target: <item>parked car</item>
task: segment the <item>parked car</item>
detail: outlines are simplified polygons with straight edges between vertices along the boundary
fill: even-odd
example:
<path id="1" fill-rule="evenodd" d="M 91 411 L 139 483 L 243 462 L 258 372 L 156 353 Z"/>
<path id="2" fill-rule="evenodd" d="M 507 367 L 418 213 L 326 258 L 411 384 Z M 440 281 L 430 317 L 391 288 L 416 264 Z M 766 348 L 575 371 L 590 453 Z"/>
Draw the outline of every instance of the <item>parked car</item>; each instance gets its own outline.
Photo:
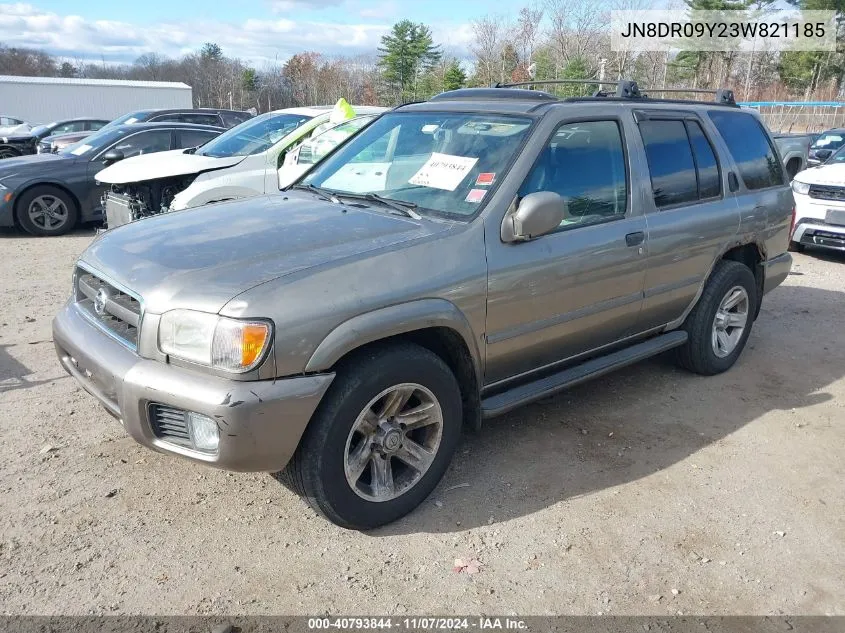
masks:
<path id="1" fill-rule="evenodd" d="M 20 119 L 12 117 L 0 115 L 0 137 L 8 135 L 12 135 L 13 136 L 17 134 L 26 132 L 30 126 L 24 121 Z"/>
<path id="2" fill-rule="evenodd" d="M 814 142 L 815 135 L 811 134 L 772 134 L 773 138 L 781 156 L 782 161 L 785 167 L 787 175 L 790 180 L 798 173 L 808 167 L 810 145 Z"/>
<path id="3" fill-rule="evenodd" d="M 79 257 L 72 296 L 52 323 L 59 363 L 144 446 L 207 465 L 242 471 L 284 471 L 278 476 L 333 522 L 349 528 L 371 528 L 395 520 L 422 502 L 442 477 L 458 444 L 461 428 L 663 351 L 675 350 L 682 367 L 707 376 L 729 370 L 743 351 L 764 295 L 787 278 L 792 257 L 786 252 L 793 200 L 785 172 L 758 114 L 741 111 L 726 92 L 714 103 L 643 100 L 633 82 L 621 82 L 616 97 L 560 100 L 544 92 L 506 88 L 462 89 L 385 113 L 341 146 L 285 193 L 162 215 L 106 232 Z"/>
<path id="4" fill-rule="evenodd" d="M 822 164 L 798 173 L 792 182 L 792 186 L 795 202 L 795 218 L 790 244 L 792 250 L 801 251 L 808 245 L 843 251 L 845 251 L 845 145 L 843 145 Z"/>
<path id="5" fill-rule="evenodd" d="M 193 109 L 161 109 L 134 111 L 126 114 L 112 121 L 104 127 L 145 122 L 181 122 L 208 125 L 224 128 L 233 127 L 254 116 L 248 111 L 226 110 L 208 108 L 195 108 Z M 55 153 L 67 146 L 77 142 L 89 135 L 91 131 L 56 134 L 43 138 L 38 144 L 37 149 L 38 153 Z"/>
<path id="6" fill-rule="evenodd" d="M 34 235 L 53 236 L 66 233 L 78 223 L 102 219 L 103 211 L 99 201 L 104 188 L 96 183 L 94 177 L 104 166 L 136 155 L 166 151 L 175 148 L 196 146 L 220 134 L 221 128 L 180 123 L 146 123 L 142 124 L 121 125 L 102 130 L 63 150 L 58 154 L 42 154 L 12 158 L 0 162 L 0 226 L 8 227 L 18 225 Z"/>
<path id="7" fill-rule="evenodd" d="M 90 132 L 98 130 L 107 124 L 107 120 L 88 118 L 77 118 L 61 121 L 57 121 L 44 125 L 40 125 L 25 131 L 20 132 L 15 135 L 10 135 L 0 138 L 0 159 L 6 159 L 18 156 L 33 154 L 37 153 L 37 146 L 41 139 L 52 134 L 83 131 Z"/>
<path id="8" fill-rule="evenodd" d="M 322 131 L 317 130 L 307 139 L 286 153 L 282 167 L 278 170 L 279 182 L 279 188 L 284 189 L 292 184 L 305 173 L 322 160 L 339 145 L 358 132 L 364 127 L 375 119 L 379 115 L 372 114 L 359 116 L 329 127 Z"/>
<path id="9" fill-rule="evenodd" d="M 845 144 L 845 129 L 839 128 L 828 130 L 820 134 L 812 143 L 809 151 L 808 166 L 816 166 L 823 163 L 828 159 L 841 147 Z"/>
<path id="10" fill-rule="evenodd" d="M 334 109 L 331 105 L 306 108 L 293 108 L 260 115 L 228 131 L 196 151 L 173 152 L 152 160 L 147 157 L 140 157 L 106 169 L 96 175 L 99 181 L 113 185 L 107 198 L 118 207 L 132 206 L 140 217 L 159 213 L 161 209 L 180 210 L 215 202 L 255 196 L 278 191 L 278 170 L 283 165 L 286 152 L 306 138 L 329 120 Z M 358 115 L 382 113 L 386 108 L 361 106 L 353 108 Z M 151 199 L 154 203 L 151 208 L 148 203 Z"/>

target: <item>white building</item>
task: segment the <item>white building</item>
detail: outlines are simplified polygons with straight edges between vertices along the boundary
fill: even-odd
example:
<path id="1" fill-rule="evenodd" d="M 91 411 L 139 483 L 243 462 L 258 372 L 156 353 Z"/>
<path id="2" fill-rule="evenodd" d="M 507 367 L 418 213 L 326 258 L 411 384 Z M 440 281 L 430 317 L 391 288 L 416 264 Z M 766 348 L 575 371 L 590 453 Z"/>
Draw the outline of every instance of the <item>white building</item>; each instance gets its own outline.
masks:
<path id="1" fill-rule="evenodd" d="M 13 76 L 0 75 L 0 114 L 11 116 L 25 120 L 32 124 L 42 124 L 61 119 L 80 117 L 91 117 L 112 119 L 133 110 L 160 108 L 192 108 L 192 88 L 184 83 L 176 82 L 139 81 Z"/>

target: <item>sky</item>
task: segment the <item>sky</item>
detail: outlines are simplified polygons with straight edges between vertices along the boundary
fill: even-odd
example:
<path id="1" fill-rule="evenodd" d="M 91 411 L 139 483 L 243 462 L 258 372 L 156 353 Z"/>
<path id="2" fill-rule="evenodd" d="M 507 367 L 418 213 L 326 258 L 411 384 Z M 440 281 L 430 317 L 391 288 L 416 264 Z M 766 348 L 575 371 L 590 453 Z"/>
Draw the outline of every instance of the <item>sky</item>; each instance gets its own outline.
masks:
<path id="1" fill-rule="evenodd" d="M 174 58 L 197 49 L 206 41 L 218 42 L 226 55 L 241 58 L 260 67 L 264 63 L 285 60 L 294 53 L 309 50 L 331 55 L 351 55 L 374 52 L 382 35 L 398 20 L 406 18 L 431 25 L 436 40 L 449 53 L 466 56 L 472 20 L 489 13 L 516 15 L 524 0 L 499 0 L 494 4 L 481 0 L 313 0 L 37 0 L 29 2 L 7 3 L 0 1 L 0 44 L 41 49 L 58 56 L 88 61 L 130 62 L 145 53 L 154 52 Z"/>

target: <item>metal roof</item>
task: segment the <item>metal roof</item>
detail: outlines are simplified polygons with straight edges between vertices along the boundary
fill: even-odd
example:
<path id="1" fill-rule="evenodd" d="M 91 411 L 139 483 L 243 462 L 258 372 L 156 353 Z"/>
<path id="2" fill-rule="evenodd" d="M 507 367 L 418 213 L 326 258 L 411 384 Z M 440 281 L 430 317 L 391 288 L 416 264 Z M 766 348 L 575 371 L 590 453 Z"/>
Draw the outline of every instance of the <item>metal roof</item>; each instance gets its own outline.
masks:
<path id="1" fill-rule="evenodd" d="M 34 84 L 67 85 L 109 86 L 118 87 L 129 87 L 152 88 L 191 89 L 187 84 L 180 82 L 145 81 L 125 80 L 99 79 L 52 77 L 34 77 L 20 76 L 0 75 L 0 84 L 5 83 Z"/>

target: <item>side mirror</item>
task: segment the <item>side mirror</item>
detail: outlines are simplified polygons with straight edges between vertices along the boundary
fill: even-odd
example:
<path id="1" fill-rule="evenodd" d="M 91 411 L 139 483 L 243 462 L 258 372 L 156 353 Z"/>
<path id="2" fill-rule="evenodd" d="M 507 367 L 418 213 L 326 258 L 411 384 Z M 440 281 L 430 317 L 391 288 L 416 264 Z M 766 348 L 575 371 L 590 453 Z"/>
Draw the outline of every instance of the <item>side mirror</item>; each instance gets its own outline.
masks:
<path id="1" fill-rule="evenodd" d="M 515 211 L 508 214 L 504 220 L 501 233 L 504 242 L 526 241 L 549 233 L 557 229 L 567 214 L 567 204 L 563 197 L 553 192 L 543 191 L 529 194 L 522 199 Z"/>
<path id="2" fill-rule="evenodd" d="M 833 151 L 829 149 L 821 149 L 816 151 L 816 158 L 822 161 L 826 161 L 832 155 Z"/>
<path id="3" fill-rule="evenodd" d="M 103 162 L 109 164 L 114 163 L 120 161 L 124 159 L 124 155 L 122 151 L 113 149 L 108 151 L 104 154 L 102 158 Z"/>

